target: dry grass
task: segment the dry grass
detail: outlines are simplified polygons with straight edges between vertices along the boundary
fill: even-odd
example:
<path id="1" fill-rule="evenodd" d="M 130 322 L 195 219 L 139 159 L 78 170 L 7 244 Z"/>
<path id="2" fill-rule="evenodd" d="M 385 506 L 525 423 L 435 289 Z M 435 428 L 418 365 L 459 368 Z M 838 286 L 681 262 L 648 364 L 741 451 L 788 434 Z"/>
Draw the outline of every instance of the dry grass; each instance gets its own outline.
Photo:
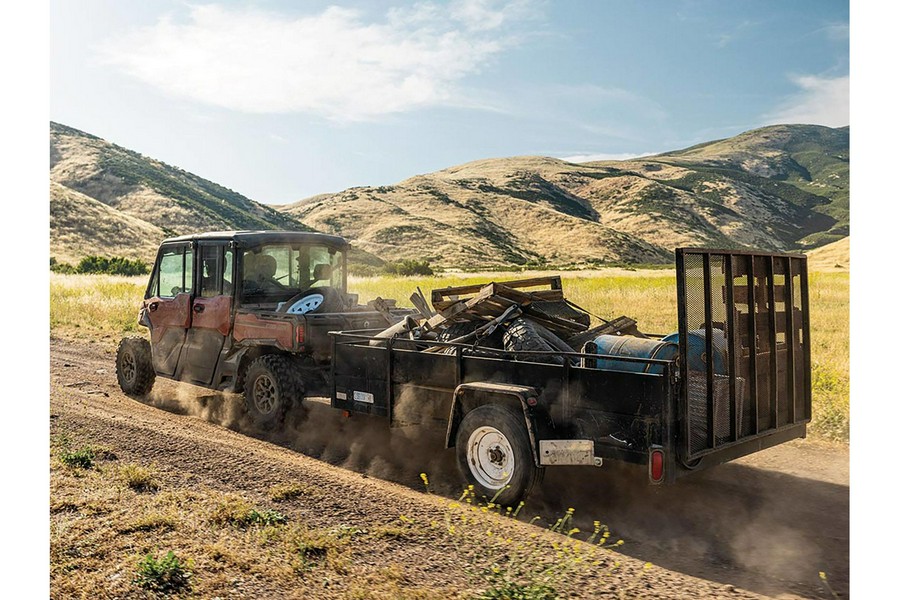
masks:
<path id="1" fill-rule="evenodd" d="M 849 437 L 849 272 L 813 272 L 810 276 L 811 331 L 813 368 L 813 434 L 829 439 L 847 441 Z M 669 270 L 632 270 L 614 269 L 609 271 L 562 272 L 564 290 L 571 300 L 594 314 L 607 318 L 625 315 L 635 318 L 643 332 L 666 333 L 677 330 L 677 322 L 674 272 Z M 136 315 L 146 282 L 146 278 L 51 274 L 51 329 L 88 337 L 100 335 L 112 337 L 142 329 L 136 327 Z M 378 296 L 397 299 L 401 306 L 412 306 L 408 299 L 418 286 L 427 294 L 433 288 L 483 281 L 524 278 L 533 274 L 508 272 L 471 275 L 456 274 L 428 277 L 380 277 L 351 279 L 350 291 L 359 294 L 362 303 Z"/>
<path id="2" fill-rule="evenodd" d="M 55 454 L 51 460 L 51 504 L 50 575 L 54 597 L 92 597 L 144 598 L 148 555 L 161 562 L 170 550 L 192 571 L 189 588 L 192 597 L 225 597 L 234 591 L 236 585 L 252 598 L 262 589 L 294 590 L 306 598 L 330 593 L 328 581 L 366 581 L 365 590 L 346 584 L 356 597 L 389 598 L 399 587 L 395 572 L 369 569 L 365 564 L 356 566 L 350 558 L 354 551 L 366 549 L 377 536 L 364 530 L 338 526 L 328 529 L 314 529 L 295 517 L 286 518 L 268 509 L 259 508 L 246 496 L 205 488 L 187 490 L 170 484 L 163 474 L 153 473 L 162 490 L 154 494 L 141 493 L 121 484 L 124 467 L 105 460 L 89 470 L 67 468 Z M 411 586 L 403 591 L 410 597 L 445 597 L 440 590 Z M 435 528 L 426 528 L 426 535 L 435 536 L 440 532 Z M 373 531 L 392 524 L 373 522 Z"/>

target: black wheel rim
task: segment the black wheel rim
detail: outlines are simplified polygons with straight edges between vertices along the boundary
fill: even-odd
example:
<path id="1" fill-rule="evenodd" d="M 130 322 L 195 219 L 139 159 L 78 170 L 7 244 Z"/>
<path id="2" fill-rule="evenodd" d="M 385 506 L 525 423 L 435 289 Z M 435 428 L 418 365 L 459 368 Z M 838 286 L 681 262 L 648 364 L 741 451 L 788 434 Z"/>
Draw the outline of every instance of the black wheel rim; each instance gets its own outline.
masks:
<path id="1" fill-rule="evenodd" d="M 274 411 L 278 403 L 277 389 L 272 378 L 265 374 L 256 378 L 253 388 L 253 399 L 255 407 L 261 414 L 269 414 Z"/>
<path id="2" fill-rule="evenodd" d="M 136 377 L 136 362 L 134 356 L 131 352 L 124 352 L 122 358 L 121 369 L 124 380 L 129 383 L 133 383 Z"/>

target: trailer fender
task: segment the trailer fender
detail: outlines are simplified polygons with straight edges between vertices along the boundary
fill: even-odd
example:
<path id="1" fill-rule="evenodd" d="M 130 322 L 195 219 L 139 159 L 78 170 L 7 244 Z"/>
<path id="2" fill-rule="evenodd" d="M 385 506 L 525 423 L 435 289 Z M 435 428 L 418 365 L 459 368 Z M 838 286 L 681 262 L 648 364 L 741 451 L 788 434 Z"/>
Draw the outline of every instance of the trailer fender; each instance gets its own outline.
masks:
<path id="1" fill-rule="evenodd" d="M 511 407 L 519 407 L 522 411 L 532 451 L 532 455 L 535 466 L 540 466 L 537 450 L 534 418 L 531 408 L 536 402 L 538 394 L 534 388 L 520 385 L 485 382 L 470 382 L 459 385 L 455 388 L 449 414 L 448 425 L 445 443 L 445 448 L 454 447 L 457 431 L 465 413 L 483 405 L 492 403 L 505 404 Z"/>

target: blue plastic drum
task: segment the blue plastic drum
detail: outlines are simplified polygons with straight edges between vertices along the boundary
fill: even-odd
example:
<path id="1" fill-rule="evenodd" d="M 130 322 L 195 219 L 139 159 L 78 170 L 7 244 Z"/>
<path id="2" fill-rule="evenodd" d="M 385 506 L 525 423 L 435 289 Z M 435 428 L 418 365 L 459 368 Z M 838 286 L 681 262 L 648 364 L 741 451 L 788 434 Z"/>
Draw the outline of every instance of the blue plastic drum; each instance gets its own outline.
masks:
<path id="1" fill-rule="evenodd" d="M 618 356 L 664 360 L 675 360 L 678 354 L 678 344 L 673 342 L 629 336 L 601 335 L 585 345 L 585 353 L 594 353 L 600 355 Z M 624 361 L 611 358 L 598 358 L 593 361 L 595 368 L 631 372 L 641 372 L 659 374 L 663 374 L 663 365 L 634 361 Z"/>
<path id="2" fill-rule="evenodd" d="M 706 330 L 689 330 L 687 346 L 688 370 L 693 371 L 706 372 L 707 368 L 706 355 Z M 727 342 L 724 332 L 720 329 L 713 328 L 713 370 L 715 374 L 723 375 L 727 374 L 726 366 Z M 664 341 L 673 343 L 677 345 L 679 341 L 679 333 L 672 333 L 661 339 Z"/>

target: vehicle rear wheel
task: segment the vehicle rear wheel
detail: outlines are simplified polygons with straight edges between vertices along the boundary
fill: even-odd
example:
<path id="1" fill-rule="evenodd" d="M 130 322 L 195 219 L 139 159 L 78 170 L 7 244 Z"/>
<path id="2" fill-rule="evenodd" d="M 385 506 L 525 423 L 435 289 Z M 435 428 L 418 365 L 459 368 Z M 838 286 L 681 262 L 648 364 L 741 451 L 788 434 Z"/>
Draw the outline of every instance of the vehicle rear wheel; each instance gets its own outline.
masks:
<path id="1" fill-rule="evenodd" d="M 130 336 L 122 339 L 118 346 L 116 360 L 116 369 L 117 379 L 121 389 L 126 394 L 133 397 L 143 397 L 151 391 L 155 381 L 155 372 L 153 367 L 150 344 L 145 338 L 137 336 Z"/>
<path id="2" fill-rule="evenodd" d="M 271 429 L 282 421 L 287 410 L 296 402 L 302 400 L 303 388 L 294 363 L 289 357 L 271 354 L 262 356 L 254 360 L 247 369 L 244 382 L 244 390 L 245 408 L 254 424 L 261 429 Z"/>
<path id="3" fill-rule="evenodd" d="M 477 408 L 465 414 L 456 435 L 456 451 L 458 467 L 465 479 L 474 487 L 476 495 L 506 506 L 515 504 L 526 496 L 538 477 L 538 469 L 535 465 L 530 442 L 522 414 L 502 405 L 488 404 Z"/>

